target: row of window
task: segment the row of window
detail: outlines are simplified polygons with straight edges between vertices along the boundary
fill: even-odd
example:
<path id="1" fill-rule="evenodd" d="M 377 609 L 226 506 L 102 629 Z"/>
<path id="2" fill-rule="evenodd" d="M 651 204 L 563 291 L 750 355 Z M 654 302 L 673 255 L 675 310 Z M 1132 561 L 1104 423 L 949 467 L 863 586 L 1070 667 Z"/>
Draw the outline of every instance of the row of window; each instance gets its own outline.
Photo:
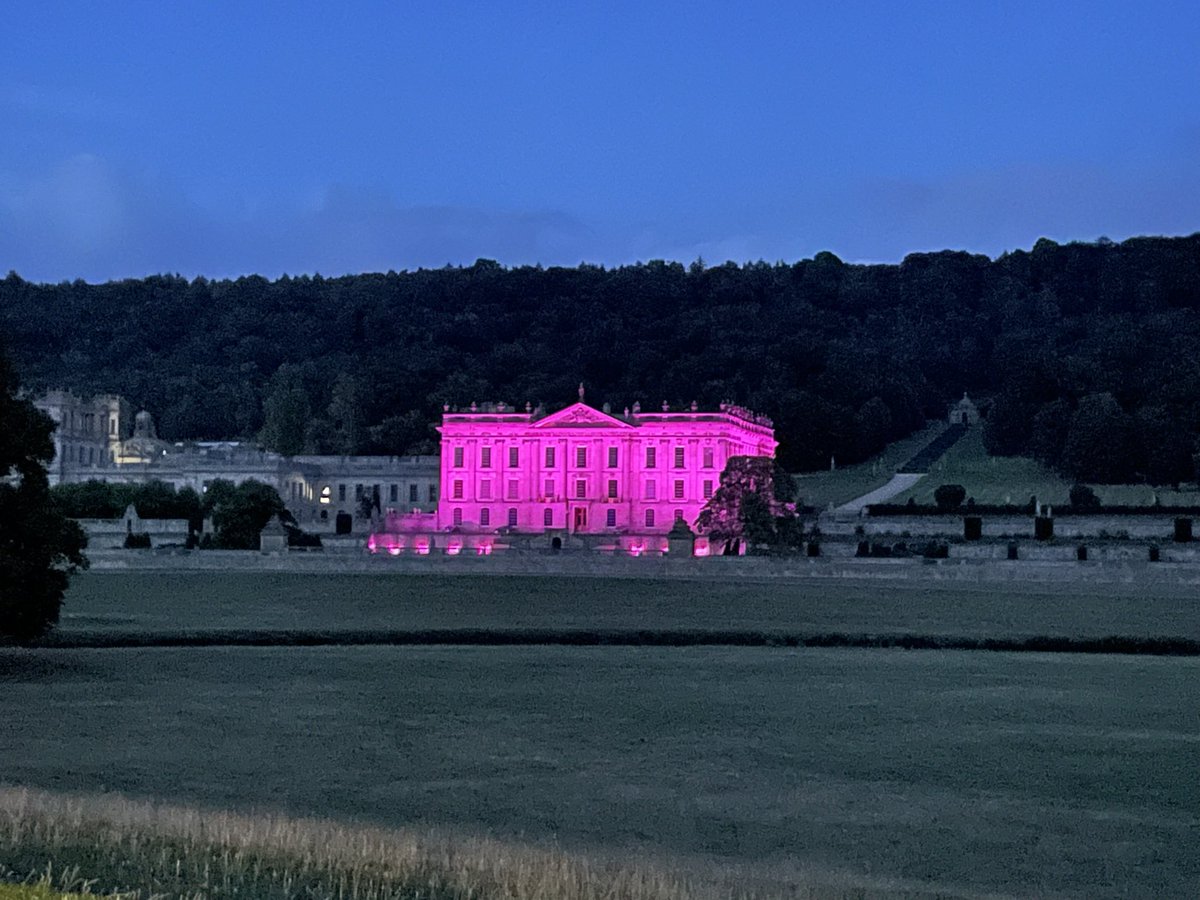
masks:
<path id="1" fill-rule="evenodd" d="M 493 500 L 493 486 L 491 480 L 485 480 L 479 483 L 479 500 Z M 520 499 L 520 481 L 510 479 L 507 483 L 506 499 L 513 500 Z M 586 479 L 576 479 L 575 485 L 574 499 L 586 499 L 588 495 L 588 483 Z M 644 499 L 657 500 L 657 481 L 650 480 L 644 483 Z M 607 483 L 605 496 L 609 499 L 619 499 L 619 481 L 610 479 Z M 464 498 L 464 481 L 456 478 L 452 483 L 452 499 L 460 500 Z M 685 480 L 678 479 L 673 482 L 673 499 L 685 499 Z M 702 483 L 702 497 L 706 500 L 713 496 L 714 482 L 706 479 Z M 544 484 L 543 497 L 552 497 L 556 495 L 554 480 L 547 480 Z"/>
<path id="2" fill-rule="evenodd" d="M 588 464 L 588 447 L 579 445 L 575 450 L 575 468 L 586 468 Z M 485 446 L 480 448 L 479 468 L 492 468 L 492 447 Z M 678 446 L 673 448 L 673 468 L 685 468 L 685 447 Z M 657 447 L 645 447 L 645 468 L 651 469 L 657 467 Z M 508 447 L 508 468 L 520 468 L 520 447 Z M 619 467 L 619 447 L 607 447 L 607 468 L 615 468 Z M 554 468 L 556 464 L 556 448 L 552 446 L 544 448 L 544 468 Z M 465 447 L 453 447 L 453 467 L 462 468 L 465 464 Z M 702 456 L 704 468 L 714 468 L 714 450 L 710 447 L 704 447 Z"/>
<path id="3" fill-rule="evenodd" d="M 543 512 L 543 526 L 547 528 L 555 527 L 555 517 L 553 508 L 545 508 Z M 479 511 L 479 526 L 484 527 L 491 527 L 491 509 L 484 508 Z M 616 527 L 617 521 L 617 509 L 610 509 L 605 510 L 606 527 Z M 510 507 L 507 511 L 507 526 L 514 528 L 518 525 L 518 510 Z M 644 517 L 644 523 L 646 527 L 655 527 L 656 521 L 655 509 L 646 509 Z M 463 522 L 463 509 L 454 509 L 452 515 L 453 526 L 461 526 Z M 683 518 L 683 510 L 674 510 L 675 521 Z"/>
<path id="4" fill-rule="evenodd" d="M 354 498 L 356 502 L 361 501 L 369 492 L 372 497 L 382 499 L 382 485 L 366 485 L 358 482 L 354 487 Z M 407 487 L 408 503 L 420 503 L 420 485 L 411 483 Z M 400 484 L 388 484 L 388 501 L 394 503 L 400 500 Z M 346 503 L 348 484 L 337 484 L 337 497 L 338 503 Z M 427 489 L 427 502 L 432 503 L 437 501 L 438 487 L 434 484 L 428 484 Z M 325 486 L 321 493 L 321 502 L 327 504 L 332 501 L 332 490 L 330 486 Z"/>

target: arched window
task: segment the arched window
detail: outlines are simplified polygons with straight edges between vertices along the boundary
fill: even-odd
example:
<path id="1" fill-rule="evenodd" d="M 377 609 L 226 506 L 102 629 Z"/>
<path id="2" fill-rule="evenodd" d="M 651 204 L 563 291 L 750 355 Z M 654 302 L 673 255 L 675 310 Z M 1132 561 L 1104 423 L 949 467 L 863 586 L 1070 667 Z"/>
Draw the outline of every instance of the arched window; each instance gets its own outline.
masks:
<path id="1" fill-rule="evenodd" d="M 479 519 L 479 525 L 486 527 L 490 525 L 490 508 L 484 508 L 480 510 Z"/>

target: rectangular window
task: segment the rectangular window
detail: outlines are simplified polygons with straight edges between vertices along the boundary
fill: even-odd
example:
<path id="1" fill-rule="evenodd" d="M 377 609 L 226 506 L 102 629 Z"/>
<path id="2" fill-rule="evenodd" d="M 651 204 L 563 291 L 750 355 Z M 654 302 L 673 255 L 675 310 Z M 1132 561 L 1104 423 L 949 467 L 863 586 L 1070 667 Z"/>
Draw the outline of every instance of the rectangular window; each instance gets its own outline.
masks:
<path id="1" fill-rule="evenodd" d="M 479 524 L 485 527 L 490 526 L 490 509 L 485 507 L 480 510 L 479 517 Z"/>
<path id="2" fill-rule="evenodd" d="M 461 468 L 464 464 L 464 448 L 460 446 L 453 448 L 453 466 L 456 468 Z"/>
<path id="3" fill-rule="evenodd" d="M 618 495 L 618 482 L 614 479 L 609 479 L 607 487 L 607 496 L 611 499 L 616 499 Z"/>
<path id="4" fill-rule="evenodd" d="M 364 494 L 364 485 L 360 483 L 355 485 L 355 500 L 359 501 L 363 498 Z"/>
<path id="5" fill-rule="evenodd" d="M 479 486 L 479 498 L 485 500 L 492 499 L 492 482 L 489 480 L 483 480 Z"/>
<path id="6" fill-rule="evenodd" d="M 510 528 L 515 528 L 518 523 L 518 510 L 515 508 L 509 508 L 507 515 L 507 523 Z"/>
<path id="7" fill-rule="evenodd" d="M 437 485 L 431 484 L 428 487 L 428 502 L 433 503 L 437 501 Z"/>
<path id="8" fill-rule="evenodd" d="M 543 517 L 544 527 L 553 527 L 553 510 L 547 507 L 544 511 Z"/>
<path id="9" fill-rule="evenodd" d="M 713 448 L 709 447 L 703 448 L 703 464 L 704 468 L 713 468 L 714 464 L 714 453 Z"/>
<path id="10" fill-rule="evenodd" d="M 683 509 L 675 509 L 674 512 L 674 519 L 676 522 L 680 522 L 684 521 Z"/>
<path id="11" fill-rule="evenodd" d="M 546 480 L 544 483 L 544 488 L 543 497 L 550 498 L 555 496 L 554 481 L 552 480 Z"/>
<path id="12" fill-rule="evenodd" d="M 656 447 L 646 447 L 646 455 L 645 468 L 652 469 L 656 467 Z"/>
<path id="13" fill-rule="evenodd" d="M 655 523 L 655 512 L 652 508 L 645 511 L 645 527 L 654 527 Z"/>
<path id="14" fill-rule="evenodd" d="M 674 447 L 674 468 L 684 468 L 685 464 L 685 447 Z"/>
<path id="15" fill-rule="evenodd" d="M 608 455 L 607 464 L 608 468 L 618 468 L 618 447 L 608 447 Z"/>
<path id="16" fill-rule="evenodd" d="M 519 468 L 519 447 L 510 447 L 508 450 L 508 468 Z"/>
<path id="17" fill-rule="evenodd" d="M 616 509 L 606 509 L 606 527 L 616 527 Z"/>
<path id="18" fill-rule="evenodd" d="M 464 494 L 463 487 L 463 480 L 454 480 L 452 487 L 452 499 L 461 500 Z"/>
<path id="19" fill-rule="evenodd" d="M 482 447 L 480 453 L 480 468 L 491 468 L 491 447 Z"/>
<path id="20" fill-rule="evenodd" d="M 454 508 L 452 516 L 453 524 L 456 526 L 461 526 L 463 519 L 462 508 Z"/>
<path id="21" fill-rule="evenodd" d="M 576 481 L 576 499 L 585 499 L 587 495 L 586 486 L 586 481 L 582 479 Z"/>
<path id="22" fill-rule="evenodd" d="M 587 448 L 582 446 L 576 448 L 576 467 L 581 468 L 585 468 L 587 464 Z"/>
<path id="23" fill-rule="evenodd" d="M 414 503 L 418 502 L 418 484 L 410 484 L 408 487 L 408 496 L 409 502 Z"/>
<path id="24" fill-rule="evenodd" d="M 710 499 L 713 495 L 713 484 L 712 480 L 705 480 L 703 483 L 703 495 L 704 499 Z"/>
<path id="25" fill-rule="evenodd" d="M 391 484 L 389 487 L 389 502 L 398 502 L 398 484 Z"/>
<path id="26" fill-rule="evenodd" d="M 554 468 L 555 464 L 555 448 L 551 446 L 545 448 L 545 468 Z"/>
<path id="27" fill-rule="evenodd" d="M 519 481 L 515 480 L 509 480 L 507 483 L 507 499 L 514 500 L 519 499 Z"/>
<path id="28" fill-rule="evenodd" d="M 346 486 L 344 483 L 338 485 L 338 501 L 344 503 L 346 500 Z"/>
<path id="29" fill-rule="evenodd" d="M 684 480 L 674 480 L 674 493 L 673 495 L 675 499 L 684 499 Z"/>
<path id="30" fill-rule="evenodd" d="M 656 482 L 652 480 L 645 482 L 644 499 L 652 500 L 656 499 Z"/>

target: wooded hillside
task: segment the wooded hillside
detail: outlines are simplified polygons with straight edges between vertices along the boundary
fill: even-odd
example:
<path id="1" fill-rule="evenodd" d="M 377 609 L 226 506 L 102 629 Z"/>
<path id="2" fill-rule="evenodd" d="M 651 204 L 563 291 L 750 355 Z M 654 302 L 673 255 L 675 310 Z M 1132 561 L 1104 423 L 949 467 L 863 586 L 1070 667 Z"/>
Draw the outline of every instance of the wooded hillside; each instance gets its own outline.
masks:
<path id="1" fill-rule="evenodd" d="M 1186 237 L 1059 245 L 1047 240 L 996 259 L 959 252 L 911 255 L 898 265 L 848 265 L 827 252 L 797 263 L 704 266 L 657 262 L 614 268 L 505 268 L 484 259 L 470 267 L 342 277 L 244 278 L 226 282 L 166 276 L 101 284 L 32 285 L 13 273 L 0 282 L 0 329 L 26 385 L 119 392 L 154 413 L 166 438 L 256 437 L 283 451 L 403 453 L 431 450 L 442 405 L 492 400 L 557 407 L 571 401 L 581 380 L 590 402 L 632 405 L 738 402 L 774 417 L 784 465 L 798 471 L 859 460 L 945 410 L 964 390 L 991 403 L 985 438 L 994 453 L 1031 453 L 1081 480 L 1192 479 L 1200 425 L 1200 234 Z"/>

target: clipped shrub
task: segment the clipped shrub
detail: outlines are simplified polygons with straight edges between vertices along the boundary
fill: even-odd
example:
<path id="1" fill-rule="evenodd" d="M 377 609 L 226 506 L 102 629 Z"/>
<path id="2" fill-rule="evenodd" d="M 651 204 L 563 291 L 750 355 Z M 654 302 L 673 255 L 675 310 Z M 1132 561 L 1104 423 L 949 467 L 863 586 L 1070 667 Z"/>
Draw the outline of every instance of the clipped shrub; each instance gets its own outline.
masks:
<path id="1" fill-rule="evenodd" d="M 953 511 L 962 505 L 966 497 L 966 489 L 960 484 L 944 484 L 936 488 L 934 494 L 935 503 L 939 511 Z"/>
<path id="2" fill-rule="evenodd" d="M 807 557 L 813 558 L 821 556 L 821 547 L 819 543 L 815 541 L 810 541 L 807 545 L 806 551 Z"/>
<path id="3" fill-rule="evenodd" d="M 927 559 L 947 559 L 949 555 L 949 546 L 947 543 L 938 541 L 930 541 L 922 548 L 921 555 Z"/>
<path id="4" fill-rule="evenodd" d="M 859 558 L 869 557 L 872 555 L 871 550 L 871 544 L 864 540 L 858 542 L 855 556 Z"/>
<path id="5" fill-rule="evenodd" d="M 123 544 L 125 549 L 150 549 L 152 545 L 149 533 L 127 533 Z"/>
<path id="6" fill-rule="evenodd" d="M 1160 548 L 1155 545 L 1151 545 L 1148 549 L 1148 562 L 1160 562 Z"/>
<path id="7" fill-rule="evenodd" d="M 1100 507 L 1100 501 L 1094 490 L 1090 486 L 1077 483 L 1070 488 L 1069 497 L 1070 504 L 1073 508 L 1080 509 L 1096 509 Z"/>
<path id="8" fill-rule="evenodd" d="M 1088 558 L 1088 549 L 1086 545 L 1079 545 L 1076 550 L 1077 561 L 1086 561 Z"/>

